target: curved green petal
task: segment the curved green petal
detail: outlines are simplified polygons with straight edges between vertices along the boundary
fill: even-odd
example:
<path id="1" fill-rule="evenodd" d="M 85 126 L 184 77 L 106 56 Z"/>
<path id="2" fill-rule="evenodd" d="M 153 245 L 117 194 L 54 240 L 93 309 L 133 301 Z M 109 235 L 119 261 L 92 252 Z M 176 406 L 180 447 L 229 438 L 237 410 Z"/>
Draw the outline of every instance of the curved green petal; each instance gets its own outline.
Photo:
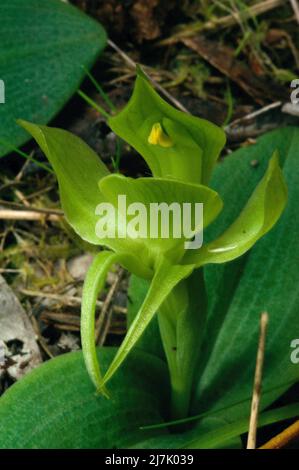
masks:
<path id="1" fill-rule="evenodd" d="M 100 368 L 97 357 L 95 339 L 95 309 L 97 297 L 103 288 L 108 271 L 113 264 L 119 261 L 119 256 L 113 252 L 103 251 L 98 254 L 94 259 L 85 278 L 82 297 L 81 316 L 81 340 L 84 359 L 88 373 L 95 386 L 97 387 L 101 380 L 101 375 Z"/>
<path id="2" fill-rule="evenodd" d="M 47 157 L 54 169 L 58 180 L 62 207 L 68 222 L 79 236 L 90 243 L 98 245 L 103 243 L 96 237 L 95 229 L 97 218 L 95 214 L 95 209 L 98 203 L 103 199 L 98 187 L 98 183 L 100 179 L 109 174 L 108 170 L 93 150 L 78 137 L 64 130 L 33 124 L 19 119 L 18 123 L 31 134 Z"/>
<path id="3" fill-rule="evenodd" d="M 118 215 L 121 221 L 122 227 L 127 227 L 127 231 L 121 234 L 120 242 L 127 242 L 127 252 L 130 252 L 130 243 L 132 250 L 139 253 L 145 263 L 150 266 L 156 265 L 162 254 L 172 259 L 175 264 L 183 256 L 185 241 L 193 237 L 193 232 L 201 231 L 201 221 L 204 228 L 213 221 L 222 209 L 222 202 L 218 194 L 207 186 L 191 184 L 164 178 L 142 178 L 134 179 L 115 174 L 102 178 L 99 184 L 100 189 L 105 199 L 118 208 Z M 136 220 L 136 234 L 139 238 L 132 238 L 133 234 L 129 230 L 130 225 L 134 224 Z M 189 205 L 191 215 L 189 224 L 186 216 L 187 210 L 185 204 Z M 195 204 L 203 204 L 203 222 L 199 216 L 200 207 Z M 137 210 L 127 216 L 127 209 L 130 205 Z M 119 203 L 119 196 L 125 196 L 125 206 Z M 114 230 L 114 225 L 112 219 L 109 224 L 110 228 Z M 155 218 L 159 207 L 159 217 Z M 154 226 L 158 228 L 154 234 Z M 164 217 L 160 216 L 162 211 Z M 139 234 L 141 228 L 143 233 Z"/>
<path id="4" fill-rule="evenodd" d="M 207 121 L 184 113 L 171 106 L 158 95 L 144 75 L 139 69 L 132 97 L 123 110 L 115 116 L 110 118 L 108 122 L 112 130 L 137 150 L 146 161 L 155 177 L 161 177 L 172 178 L 193 183 L 201 183 L 206 185 L 210 179 L 211 173 L 219 154 L 225 143 L 225 135 L 222 129 Z M 149 142 L 153 127 L 159 124 L 168 141 L 173 142 L 170 146 L 159 145 L 159 138 L 156 145 Z"/>
<path id="5" fill-rule="evenodd" d="M 279 165 L 278 153 L 276 151 L 270 160 L 266 173 L 256 188 L 240 215 L 232 225 L 217 239 L 205 245 L 199 250 L 193 253 L 187 252 L 184 258 L 184 262 L 188 264 L 194 262 L 197 267 L 210 263 L 223 263 L 234 259 L 240 256 L 250 249 L 256 241 L 269 231 L 278 220 L 286 205 L 287 199 L 287 189 L 283 175 Z"/>
<path id="6" fill-rule="evenodd" d="M 160 307 L 176 285 L 183 279 L 190 275 L 194 268 L 192 265 L 187 266 L 175 265 L 162 258 L 151 283 L 144 301 L 138 313 L 130 327 L 125 338 L 103 379 L 98 384 L 98 389 L 102 390 L 105 385 L 112 377 L 134 347 L 140 338 L 150 322 Z"/>
<path id="7" fill-rule="evenodd" d="M 97 388 L 102 380 L 99 363 L 97 357 L 95 339 L 95 313 L 96 301 L 100 293 L 104 286 L 106 277 L 109 270 L 114 263 L 119 263 L 125 267 L 132 265 L 138 261 L 129 254 L 117 253 L 110 251 L 102 251 L 96 255 L 87 273 L 84 283 L 82 296 L 81 315 L 81 341 L 85 364 L 91 379 Z"/>

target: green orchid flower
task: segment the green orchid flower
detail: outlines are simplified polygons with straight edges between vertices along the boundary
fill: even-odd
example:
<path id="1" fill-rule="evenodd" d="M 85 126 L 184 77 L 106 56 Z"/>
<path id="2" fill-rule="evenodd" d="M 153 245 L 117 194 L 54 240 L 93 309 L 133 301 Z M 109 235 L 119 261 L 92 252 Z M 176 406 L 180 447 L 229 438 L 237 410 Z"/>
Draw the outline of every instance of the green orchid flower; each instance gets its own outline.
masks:
<path id="1" fill-rule="evenodd" d="M 225 135 L 221 129 L 203 119 L 191 116 L 175 109 L 163 100 L 153 89 L 146 77 L 139 71 L 132 97 L 124 109 L 108 121 L 112 130 L 136 149 L 144 157 L 154 177 L 133 179 L 116 174 L 111 174 L 95 153 L 79 138 L 65 131 L 20 121 L 21 125 L 34 137 L 53 166 L 58 179 L 62 206 L 67 220 L 80 237 L 92 244 L 107 247 L 95 257 L 85 280 L 83 292 L 81 327 L 82 347 L 88 372 L 97 390 L 107 395 L 106 385 L 138 341 L 152 319 L 157 313 L 162 340 L 168 362 L 172 391 L 172 408 L 174 418 L 183 417 L 188 413 L 194 373 L 197 362 L 205 319 L 205 294 L 202 267 L 209 263 L 222 263 L 230 261 L 242 255 L 270 230 L 279 218 L 287 202 L 287 190 L 276 153 L 272 156 L 265 174 L 236 221 L 218 238 L 195 249 L 189 249 L 188 244 L 198 233 L 216 219 L 222 208 L 223 204 L 219 195 L 207 185 L 225 140 Z M 137 276 L 150 280 L 150 286 L 144 301 L 114 359 L 103 376 L 97 359 L 94 335 L 95 307 L 97 298 L 104 285 L 107 274 L 114 263 L 118 263 Z M 152 204 L 176 205 L 182 212 L 186 204 L 203 204 L 203 220 L 200 226 L 192 219 L 192 230 L 184 232 L 184 221 L 170 218 L 172 235 L 176 229 L 179 236 L 161 236 L 163 222 L 159 221 L 159 235 L 155 238 L 150 237 L 150 220 L 145 217 L 147 227 L 143 236 L 135 236 L 127 230 L 128 224 L 137 225 L 135 213 L 125 214 L 119 203 L 119 196 L 125 196 L 127 203 L 133 206 L 142 203 L 148 215 Z M 99 222 L 98 204 L 109 204 L 114 210 L 113 215 L 105 214 L 105 223 L 108 235 L 104 237 L 98 235 L 96 228 Z M 191 298 L 195 295 L 199 296 L 198 309 L 191 308 Z"/>
<path id="2" fill-rule="evenodd" d="M 213 168 L 224 145 L 226 140 L 224 132 L 218 127 L 206 120 L 197 118 L 177 110 L 162 99 L 154 90 L 149 82 L 140 69 L 139 69 L 132 97 L 126 107 L 116 116 L 109 119 L 109 124 L 112 130 L 140 153 L 147 163 L 154 177 L 165 177 L 191 183 L 208 185 Z"/>

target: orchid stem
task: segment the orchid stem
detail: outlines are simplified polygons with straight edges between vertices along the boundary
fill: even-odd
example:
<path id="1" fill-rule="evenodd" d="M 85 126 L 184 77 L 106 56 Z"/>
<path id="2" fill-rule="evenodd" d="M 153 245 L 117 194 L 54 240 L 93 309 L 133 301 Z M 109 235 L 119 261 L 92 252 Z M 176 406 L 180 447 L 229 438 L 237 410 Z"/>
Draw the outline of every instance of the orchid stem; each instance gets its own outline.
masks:
<path id="1" fill-rule="evenodd" d="M 203 334 L 206 317 L 206 298 L 204 286 L 203 274 L 202 270 L 197 270 L 189 277 L 188 282 L 183 281 L 175 288 L 164 303 L 159 313 L 158 317 L 161 336 L 168 363 L 171 385 L 172 394 L 171 399 L 171 419 L 180 419 L 188 417 L 190 410 L 190 405 L 192 397 L 194 379 L 200 355 Z"/>

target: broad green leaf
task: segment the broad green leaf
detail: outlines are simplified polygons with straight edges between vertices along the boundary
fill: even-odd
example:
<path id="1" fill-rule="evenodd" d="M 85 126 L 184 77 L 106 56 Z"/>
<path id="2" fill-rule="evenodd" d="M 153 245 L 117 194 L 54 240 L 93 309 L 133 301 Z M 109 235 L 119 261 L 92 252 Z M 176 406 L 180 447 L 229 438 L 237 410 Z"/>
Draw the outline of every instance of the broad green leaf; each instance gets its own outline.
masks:
<path id="1" fill-rule="evenodd" d="M 135 448 L 142 448 L 153 449 L 157 448 L 176 449 L 201 449 L 240 448 L 240 442 L 237 438 L 242 434 L 248 432 L 249 422 L 249 416 L 230 422 L 226 422 L 220 419 L 216 416 L 203 420 L 198 427 L 187 432 L 183 433 L 177 433 L 151 438 L 132 447 Z M 299 402 L 263 412 L 259 417 L 258 428 L 299 416 Z"/>
<path id="2" fill-rule="evenodd" d="M 113 131 L 136 149 L 146 161 L 154 176 L 182 180 L 187 182 L 207 184 L 210 178 L 211 173 L 219 154 L 225 143 L 225 134 L 220 128 L 205 120 L 187 114 L 177 110 L 164 101 L 154 90 L 143 74 L 139 71 L 132 96 L 125 108 L 117 115 L 109 119 L 109 125 Z"/>
<path id="3" fill-rule="evenodd" d="M 135 444 L 132 448 L 147 449 L 181 449 L 186 447 L 191 443 L 213 430 L 217 431 L 228 424 L 226 420 L 213 416 L 202 419 L 198 426 L 181 432 L 177 429 L 173 428 L 171 433 L 166 433 L 159 436 L 155 436 Z M 219 442 L 221 443 L 215 448 L 242 448 L 239 435 L 231 439 Z"/>
<path id="4" fill-rule="evenodd" d="M 117 353 L 99 386 L 100 389 L 109 381 L 124 361 L 130 352 L 134 347 L 140 338 L 150 322 L 172 290 L 180 281 L 190 275 L 195 266 L 188 266 L 174 265 L 165 259 L 161 258 L 160 262 L 157 268 L 144 301 L 139 311 L 129 329 Z"/>
<path id="5" fill-rule="evenodd" d="M 255 245 L 247 256 L 226 265 L 206 266 L 205 271 L 209 302 L 208 319 L 202 353 L 202 358 L 197 377 L 198 387 L 194 398 L 192 414 L 223 407 L 242 401 L 252 393 L 252 388 L 259 331 L 259 319 L 262 311 L 268 311 L 270 319 L 267 338 L 263 386 L 265 390 L 298 379 L 298 366 L 291 362 L 291 341 L 298 336 L 299 276 L 299 247 L 297 241 L 299 236 L 298 203 L 299 197 L 299 176 L 298 161 L 299 133 L 296 128 L 286 128 L 268 134 L 259 139 L 257 145 L 241 149 L 217 167 L 212 185 L 224 199 L 224 209 L 217 222 L 207 230 L 207 240 L 213 240 L 228 228 L 236 217 L 268 166 L 268 158 L 276 148 L 279 152 L 288 189 L 288 202 L 285 210 L 275 227 Z M 282 387 L 270 394 L 262 395 L 262 408 L 269 405 L 285 391 L 288 386 Z M 229 411 L 229 415 L 232 420 L 249 414 L 249 406 L 243 403 Z M 251 160 L 258 160 L 259 166 L 251 166 Z"/>
<path id="6" fill-rule="evenodd" d="M 287 200 L 287 188 L 279 164 L 277 152 L 275 153 L 269 163 L 268 168 L 264 176 L 255 189 L 245 207 L 237 219 L 219 238 L 205 245 L 195 253 L 186 253 L 186 263 L 194 262 L 198 266 L 210 263 L 223 263 L 234 259 L 240 256 L 250 249 L 255 243 L 260 238 L 273 227 L 281 215 L 285 207 Z"/>
<path id="7" fill-rule="evenodd" d="M 192 238 L 193 232 L 200 232 L 202 220 L 195 217 L 196 203 L 203 203 L 203 227 L 207 226 L 219 213 L 222 207 L 222 202 L 217 193 L 205 186 L 192 184 L 166 179 L 142 178 L 134 179 L 114 174 L 103 178 L 99 184 L 101 192 L 106 200 L 112 203 L 114 207 L 118 208 L 118 215 L 121 220 L 122 237 L 117 241 L 121 246 L 125 237 L 132 242 L 129 251 L 139 251 L 145 263 L 150 266 L 156 263 L 157 253 L 169 254 L 176 262 L 183 256 L 185 241 Z M 158 215 L 158 219 L 155 224 L 153 218 L 151 210 L 153 203 L 158 207 L 166 206 L 165 216 Z M 189 204 L 191 209 L 190 228 L 183 216 L 185 210 L 184 203 Z M 137 233 L 137 239 L 130 232 L 130 223 L 133 230 L 143 230 L 144 234 Z M 126 200 L 123 209 L 118 202 L 120 197 L 126 196 Z M 153 226 L 157 225 L 157 232 L 154 239 L 151 233 Z M 114 224 L 110 217 L 108 225 L 114 232 Z M 165 221 L 169 221 L 167 235 L 163 234 L 166 225 Z M 134 204 L 134 210 L 129 216 L 127 212 L 130 205 L 132 210 Z M 172 208 L 177 210 L 172 212 Z"/>
<path id="8" fill-rule="evenodd" d="M 59 0 L 1 0 L 0 5 L 1 26 L 0 31 L 0 77 L 5 83 L 5 104 L 0 104 L 0 118 L 1 122 L 0 139 L 0 156 L 7 154 L 15 146 L 21 145 L 28 140 L 28 135 L 16 123 L 16 119 L 20 118 L 45 124 L 53 118 L 76 90 L 84 77 L 84 67 L 89 68 L 93 63 L 106 44 L 106 34 L 101 25 L 71 5 Z"/>
<path id="9" fill-rule="evenodd" d="M 39 449 L 70 449 L 100 448 L 107 449 L 129 447 L 154 435 L 152 431 L 141 431 L 139 427 L 145 423 L 149 424 L 162 419 L 167 406 L 169 388 L 166 365 L 156 357 L 140 352 L 133 352 L 124 366 L 112 380 L 114 394 L 111 400 L 95 394 L 94 387 L 88 376 L 81 351 L 57 357 L 45 363 L 10 388 L 0 399 L 0 449 L 32 448 Z M 115 352 L 115 348 L 104 348 L 98 351 L 106 368 Z"/>
<path id="10" fill-rule="evenodd" d="M 176 426 L 201 422 L 204 418 L 215 418 L 222 415 L 224 410 L 228 417 L 228 414 L 233 408 L 241 404 L 248 403 L 248 411 L 252 401 L 252 394 L 240 402 L 237 402 L 231 405 L 219 409 L 215 409 L 201 413 L 197 415 L 189 416 L 185 418 L 168 421 L 164 421 L 156 424 L 142 427 L 142 429 L 161 429 L 170 427 L 174 427 Z M 298 379 L 295 383 L 293 379 L 291 382 L 284 382 L 271 388 L 263 389 L 263 395 L 268 395 L 273 393 L 273 391 L 280 391 L 282 388 L 294 386 L 298 381 Z"/>
<path id="11" fill-rule="evenodd" d="M 196 449 L 194 448 L 206 449 L 219 447 L 222 443 L 242 434 L 248 432 L 249 422 L 249 416 L 247 417 L 228 424 L 220 428 L 204 433 L 200 438 L 196 438 L 189 442 L 184 444 L 182 448 Z M 267 411 L 259 415 L 258 427 L 261 427 L 299 416 L 299 402 L 276 409 Z"/>

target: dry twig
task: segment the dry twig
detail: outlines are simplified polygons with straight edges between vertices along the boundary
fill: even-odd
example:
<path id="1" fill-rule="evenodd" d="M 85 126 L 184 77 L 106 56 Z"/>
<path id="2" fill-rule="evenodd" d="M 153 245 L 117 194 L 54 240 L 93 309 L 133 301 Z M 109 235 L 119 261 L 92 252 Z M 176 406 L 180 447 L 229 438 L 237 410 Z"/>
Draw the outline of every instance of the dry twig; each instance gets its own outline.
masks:
<path id="1" fill-rule="evenodd" d="M 53 214 L 57 215 L 62 216 L 64 215 L 63 211 L 55 209 L 44 208 L 40 208 L 29 205 L 30 206 L 22 204 L 13 202 L 0 199 L 0 206 L 4 206 L 8 207 L 12 209 L 20 209 L 26 211 L 36 212 L 42 214 L 47 214 L 51 215 Z"/>
<path id="2" fill-rule="evenodd" d="M 297 2 L 297 0 L 290 0 L 291 5 L 293 9 L 297 23 L 299 23 L 299 6 Z"/>
<path id="3" fill-rule="evenodd" d="M 275 109 L 281 106 L 283 102 L 279 101 L 275 101 L 277 102 L 272 103 L 261 108 L 253 112 L 235 120 L 228 125 L 225 129 L 228 132 L 236 125 L 246 121 L 249 121 L 269 111 L 270 110 Z"/>
<path id="4" fill-rule="evenodd" d="M 34 330 L 37 337 L 37 340 L 41 348 L 42 348 L 49 358 L 53 358 L 54 356 L 48 347 L 48 346 L 40 331 L 40 329 L 37 321 L 35 317 L 32 315 L 30 318 Z"/>
<path id="5" fill-rule="evenodd" d="M 159 44 L 164 46 L 165 45 L 169 45 L 181 40 L 183 38 L 191 37 L 195 35 L 199 32 L 212 30 L 218 28 L 225 28 L 233 26 L 238 23 L 242 23 L 246 19 L 260 15 L 272 10 L 284 4 L 286 0 L 266 0 L 247 8 L 248 9 L 238 12 L 233 12 L 229 15 L 214 19 L 203 24 L 194 24 L 192 28 L 189 27 L 179 32 L 171 37 L 161 41 Z"/>
<path id="6" fill-rule="evenodd" d="M 144 73 L 154 86 L 171 102 L 179 109 L 184 112 L 189 113 L 189 111 L 175 98 L 163 87 L 157 82 L 153 79 L 143 70 Z M 135 70 L 137 65 L 135 61 L 133 60 L 121 49 L 112 41 L 109 38 L 108 41 L 109 46 L 113 48 L 124 60 L 129 66 Z"/>
<path id="7" fill-rule="evenodd" d="M 249 429 L 247 444 L 247 449 L 256 449 L 256 436 L 258 420 L 259 405 L 260 401 L 262 380 L 262 375 L 264 359 L 266 334 L 268 322 L 268 313 L 264 312 L 261 316 L 260 323 L 260 333 L 257 356 L 256 363 L 256 368 L 255 372 L 253 393 L 251 407 L 251 411 Z"/>
<path id="8" fill-rule="evenodd" d="M 30 297 L 43 298 L 49 299 L 60 303 L 63 305 L 73 307 L 80 306 L 82 302 L 82 298 L 78 296 L 74 296 L 54 294 L 53 293 L 41 292 L 25 289 L 21 289 L 20 292 L 25 295 Z M 126 308 L 120 306 L 114 305 L 113 310 L 117 313 L 126 314 L 127 310 Z M 103 308 L 103 302 L 98 300 L 95 305 L 100 308 Z"/>
<path id="9" fill-rule="evenodd" d="M 111 318 L 112 310 L 110 307 L 112 299 L 121 281 L 123 273 L 121 269 L 117 275 L 115 280 L 111 286 L 107 295 L 103 303 L 102 309 L 96 324 L 95 333 L 96 343 L 101 346 L 104 342 L 108 331 Z"/>
<path id="10" fill-rule="evenodd" d="M 61 220 L 63 216 L 56 214 L 47 214 L 35 211 L 29 210 L 19 210 L 5 209 L 1 208 L 0 211 L 0 220 L 16 220 L 39 221 L 44 222 L 46 221 L 57 222 Z"/>
<path id="11" fill-rule="evenodd" d="M 298 420 L 279 434 L 274 437 L 258 449 L 280 449 L 291 443 L 293 441 L 297 439 L 299 439 L 299 420 Z"/>

